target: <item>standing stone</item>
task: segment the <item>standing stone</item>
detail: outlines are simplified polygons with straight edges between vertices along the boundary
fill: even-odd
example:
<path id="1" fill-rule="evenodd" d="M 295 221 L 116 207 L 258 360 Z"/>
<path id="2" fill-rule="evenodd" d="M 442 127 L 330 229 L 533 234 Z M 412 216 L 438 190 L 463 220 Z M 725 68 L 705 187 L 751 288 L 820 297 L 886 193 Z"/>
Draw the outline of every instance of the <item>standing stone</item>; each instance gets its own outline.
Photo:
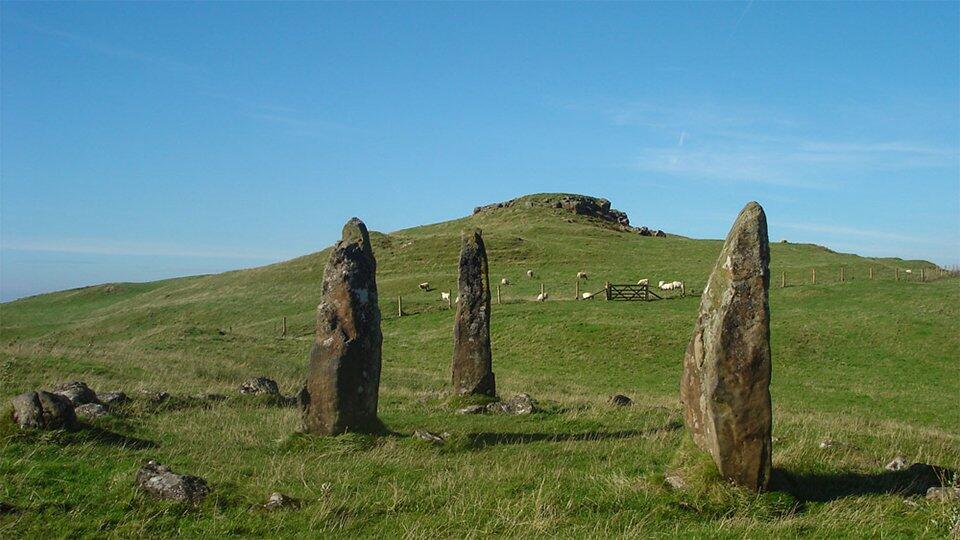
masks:
<path id="1" fill-rule="evenodd" d="M 458 395 L 477 394 L 495 396 L 495 377 L 492 371 L 492 361 L 490 341 L 490 318 L 491 298 L 489 282 L 487 257 L 480 229 L 474 229 L 461 232 L 461 251 L 459 263 L 459 301 L 457 308 L 454 330 L 454 349 L 452 371 L 452 379 L 454 390 Z"/>
<path id="2" fill-rule="evenodd" d="M 769 282 L 769 250 L 766 219 L 762 206 L 751 201 L 740 213 L 730 231 L 703 293 L 694 334 L 685 352 L 681 393 L 685 422 L 697 445 L 712 456 L 722 476 L 736 484 L 758 491 L 767 487 L 771 472 L 771 440 L 772 418 L 770 392 L 771 363 L 768 294 Z"/>
<path id="3" fill-rule="evenodd" d="M 353 217 L 343 228 L 341 240 L 335 244 L 325 270 L 322 287 L 322 299 L 317 309 L 316 337 L 311 351 L 309 373 L 306 385 L 299 398 L 306 432 L 322 435 L 332 435 L 347 432 L 375 432 L 383 428 L 377 417 L 378 398 L 381 368 L 382 331 L 376 280 L 376 264 L 367 229 L 362 221 Z"/>

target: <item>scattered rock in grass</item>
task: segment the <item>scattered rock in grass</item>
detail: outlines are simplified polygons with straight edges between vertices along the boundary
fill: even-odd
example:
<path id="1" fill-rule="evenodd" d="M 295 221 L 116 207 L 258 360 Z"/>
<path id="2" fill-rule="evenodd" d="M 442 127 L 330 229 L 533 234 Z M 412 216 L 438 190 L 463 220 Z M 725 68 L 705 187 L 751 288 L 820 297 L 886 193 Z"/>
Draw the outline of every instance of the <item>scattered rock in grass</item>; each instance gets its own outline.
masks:
<path id="1" fill-rule="evenodd" d="M 530 395 L 525 393 L 521 393 L 514 396 L 506 401 L 497 402 L 487 405 L 487 411 L 493 413 L 501 413 L 513 415 L 524 415 L 533 413 L 536 409 L 536 403 Z"/>
<path id="2" fill-rule="evenodd" d="M 620 394 L 612 396 L 609 400 L 611 404 L 622 407 L 628 406 L 632 405 L 632 400 L 627 396 Z"/>
<path id="3" fill-rule="evenodd" d="M 13 408 L 12 418 L 20 428 L 56 429 L 72 429 L 78 426 L 73 404 L 67 396 L 42 391 L 38 392 L 27 392 L 13 397 L 10 401 Z"/>
<path id="4" fill-rule="evenodd" d="M 927 490 L 926 497 L 928 500 L 941 501 L 960 501 L 960 487 L 946 486 L 940 487 L 932 487 Z"/>
<path id="5" fill-rule="evenodd" d="M 164 391 L 155 391 L 142 389 L 138 391 L 140 395 L 149 401 L 155 403 L 160 403 L 164 402 L 170 398 L 170 394 Z"/>
<path id="6" fill-rule="evenodd" d="M 91 403 L 98 403 L 99 401 L 95 392 L 87 386 L 84 382 L 76 381 L 70 381 L 60 385 L 53 390 L 53 393 L 66 397 L 76 406 Z"/>
<path id="7" fill-rule="evenodd" d="M 274 492 L 269 497 L 266 503 L 262 505 L 262 509 L 270 511 L 274 510 L 298 508 L 300 505 L 300 501 L 279 492 Z"/>
<path id="8" fill-rule="evenodd" d="M 481 414 L 487 411 L 487 406 L 485 405 L 476 404 L 461 408 L 456 411 L 456 414 L 462 415 Z"/>
<path id="9" fill-rule="evenodd" d="M 98 418 L 108 414 L 108 410 L 107 407 L 99 403 L 88 403 L 86 404 L 80 405 L 75 408 L 75 413 L 78 418 L 88 420 Z"/>
<path id="10" fill-rule="evenodd" d="M 204 479 L 194 476 L 176 474 L 168 467 L 151 460 L 137 471 L 136 482 L 137 487 L 150 494 L 160 498 L 195 503 L 201 501 L 209 494 L 210 490 Z"/>
<path id="11" fill-rule="evenodd" d="M 122 391 L 114 391 L 110 392 L 106 392 L 98 394 L 99 403 L 109 406 L 130 402 L 130 398 Z"/>
<path id="12" fill-rule="evenodd" d="M 842 445 L 842 443 L 838 441 L 830 439 L 825 439 L 820 441 L 818 445 L 820 449 L 827 449 L 835 447 Z"/>
<path id="13" fill-rule="evenodd" d="M 898 471 L 907 467 L 907 463 L 905 459 L 901 456 L 896 456 L 893 460 L 888 463 L 884 468 L 888 471 Z"/>
<path id="14" fill-rule="evenodd" d="M 665 478 L 666 483 L 675 489 L 683 489 L 686 487 L 686 483 L 682 477 L 678 475 L 668 474 Z"/>
<path id="15" fill-rule="evenodd" d="M 426 430 L 417 429 L 413 435 L 417 438 L 435 445 L 442 445 L 450 435 L 449 433 L 436 434 Z"/>
<path id="16" fill-rule="evenodd" d="M 264 395 L 279 396 L 280 394 L 278 385 L 274 380 L 264 377 L 257 377 L 247 381 L 240 385 L 239 390 L 242 394 Z"/>

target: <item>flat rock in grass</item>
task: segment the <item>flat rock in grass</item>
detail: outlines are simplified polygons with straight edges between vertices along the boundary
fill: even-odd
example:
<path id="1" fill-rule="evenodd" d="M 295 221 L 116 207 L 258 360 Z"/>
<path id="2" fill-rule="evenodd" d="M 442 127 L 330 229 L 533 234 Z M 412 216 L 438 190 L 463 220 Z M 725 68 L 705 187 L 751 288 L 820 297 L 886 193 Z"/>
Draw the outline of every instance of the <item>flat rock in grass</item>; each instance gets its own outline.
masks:
<path id="1" fill-rule="evenodd" d="M 445 443 L 446 439 L 450 436 L 449 433 L 436 434 L 426 430 L 419 429 L 414 432 L 414 437 L 429 443 L 437 445 L 441 445 Z"/>
<path id="2" fill-rule="evenodd" d="M 158 391 L 141 389 L 138 392 L 139 395 L 144 398 L 153 403 L 161 403 L 166 401 L 170 398 L 170 394 L 164 391 Z"/>
<path id="3" fill-rule="evenodd" d="M 665 478 L 666 483 L 675 489 L 683 489 L 686 487 L 686 483 L 681 476 L 672 474 L 667 474 Z"/>
<path id="4" fill-rule="evenodd" d="M 27 392 L 13 397 L 10 401 L 13 407 L 12 418 L 22 428 L 51 429 L 72 429 L 78 426 L 73 404 L 68 398 L 62 395 L 42 391 L 37 392 Z"/>
<path id="5" fill-rule="evenodd" d="M 885 466 L 885 470 L 890 471 L 898 471 L 903 469 L 907 467 L 907 463 L 905 459 L 901 456 L 897 456 Z"/>
<path id="6" fill-rule="evenodd" d="M 280 396 L 280 393 L 278 385 L 274 380 L 264 377 L 256 377 L 249 380 L 240 385 L 239 390 L 242 394 Z"/>
<path id="7" fill-rule="evenodd" d="M 531 414 L 537 410 L 535 400 L 528 394 L 522 393 L 514 396 L 506 401 L 497 402 L 487 405 L 487 411 L 493 413 L 499 413 L 513 415 L 524 415 Z"/>
<path id="8" fill-rule="evenodd" d="M 456 414 L 463 415 L 482 414 L 488 410 L 486 405 L 475 404 L 477 405 L 471 405 L 461 408 L 456 411 Z"/>
<path id="9" fill-rule="evenodd" d="M 107 407 L 99 403 L 88 403 L 75 407 L 75 413 L 78 418 L 88 420 L 98 418 L 108 414 L 109 412 Z"/>
<path id="10" fill-rule="evenodd" d="M 940 487 L 932 487 L 927 490 L 926 495 L 926 499 L 936 501 L 960 501 L 960 487 L 946 486 Z"/>
<path id="11" fill-rule="evenodd" d="M 138 488 L 158 498 L 195 503 L 202 501 L 209 494 L 210 489 L 204 479 L 194 476 L 176 474 L 168 467 L 151 460 L 137 471 L 136 484 Z"/>
<path id="12" fill-rule="evenodd" d="M 279 492 L 274 492 L 262 506 L 263 509 L 268 511 L 286 509 L 292 509 L 297 508 L 302 504 L 298 500 Z"/>
<path id="13" fill-rule="evenodd" d="M 627 396 L 620 394 L 616 394 L 609 399 L 610 403 L 617 406 L 624 407 L 632 405 L 632 400 Z"/>
<path id="14" fill-rule="evenodd" d="M 123 391 L 113 391 L 109 392 L 105 392 L 98 394 L 99 403 L 109 406 L 130 402 L 130 398 Z"/>
<path id="15" fill-rule="evenodd" d="M 770 313 L 768 299 L 770 254 L 765 213 L 759 204 L 751 202 L 743 208 L 730 230 L 702 295 L 694 333 L 685 352 L 680 392 L 686 426 L 698 447 L 711 455 L 721 475 L 733 483 L 757 491 L 766 490 L 771 474 L 771 453 L 772 409 L 769 388 L 771 374 Z"/>
<path id="16" fill-rule="evenodd" d="M 60 385 L 53 390 L 53 394 L 58 394 L 66 397 L 76 406 L 91 403 L 95 403 L 99 402 L 96 393 L 83 382 L 77 381 L 70 381 Z"/>

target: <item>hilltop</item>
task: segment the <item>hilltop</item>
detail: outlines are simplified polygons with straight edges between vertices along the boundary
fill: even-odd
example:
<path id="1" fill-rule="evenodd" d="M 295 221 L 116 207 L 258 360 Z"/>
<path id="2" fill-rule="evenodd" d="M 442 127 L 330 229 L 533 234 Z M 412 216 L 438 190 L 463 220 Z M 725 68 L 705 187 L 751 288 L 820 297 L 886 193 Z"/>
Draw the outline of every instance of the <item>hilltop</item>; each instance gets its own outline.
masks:
<path id="1" fill-rule="evenodd" d="M 700 298 L 692 296 L 645 303 L 573 301 L 577 271 L 589 274 L 581 290 L 599 290 L 605 282 L 680 279 L 693 291 L 701 290 L 723 242 L 641 234 L 600 199 L 568 194 L 540 194 L 492 205 L 456 220 L 371 236 L 377 259 L 384 339 L 380 416 L 395 436 L 312 439 L 296 436 L 298 411 L 237 396 L 238 384 L 260 374 L 277 380 L 285 394 L 298 390 L 304 376 L 327 249 L 261 268 L 138 284 L 118 283 L 52 293 L 3 304 L 0 328 L 0 398 L 74 378 L 98 390 L 165 390 L 178 397 L 218 391 L 230 399 L 201 407 L 185 399 L 155 411 L 135 407 L 128 415 L 99 422 L 95 434 L 23 435 L 0 424 L 0 500 L 22 510 L 0 514 L 0 536 L 183 535 L 191 536 L 328 534 L 347 537 L 508 535 L 559 536 L 944 536 L 957 518 L 956 507 L 915 498 L 905 505 L 898 478 L 882 469 L 895 455 L 960 470 L 960 415 L 953 403 L 960 388 L 960 280 L 933 275 L 922 284 L 916 274 L 930 263 L 843 255 L 812 244 L 772 243 L 771 326 L 773 339 L 774 467 L 794 480 L 791 488 L 759 496 L 701 486 L 678 492 L 662 480 L 684 442 L 677 399 L 681 362 Z M 452 344 L 452 315 L 438 293 L 455 288 L 460 229 L 482 228 L 493 277 L 510 279 L 492 313 L 493 362 L 501 395 L 529 392 L 544 411 L 524 418 L 453 416 L 447 392 Z M 148 458 L 209 480 L 214 496 L 197 510 L 145 499 L 130 488 L 135 469 Z M 304 500 L 302 509 L 275 514 L 250 510 L 275 490 Z M 408 436 L 418 428 L 451 433 L 451 444 L 436 448 Z M 633 397 L 633 407 L 615 408 L 606 402 L 616 392 Z M 532 303 L 542 282 L 552 301 Z M 406 316 L 397 318 L 396 301 L 402 295 Z M 822 450 L 818 443 L 826 438 L 840 443 Z M 279 335 L 282 318 L 287 318 L 288 336 Z M 426 280 L 434 289 L 424 293 L 416 286 Z"/>

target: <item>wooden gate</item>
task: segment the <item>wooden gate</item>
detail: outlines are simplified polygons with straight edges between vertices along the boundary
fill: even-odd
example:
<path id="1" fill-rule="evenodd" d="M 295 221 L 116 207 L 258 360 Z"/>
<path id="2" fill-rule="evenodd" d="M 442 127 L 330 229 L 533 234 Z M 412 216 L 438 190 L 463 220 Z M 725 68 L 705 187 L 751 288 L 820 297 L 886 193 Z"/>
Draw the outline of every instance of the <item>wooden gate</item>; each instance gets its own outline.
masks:
<path id="1" fill-rule="evenodd" d="M 611 284 L 607 283 L 605 287 L 605 296 L 606 300 L 639 301 L 647 301 L 655 299 L 663 299 L 650 289 L 648 284 Z"/>

